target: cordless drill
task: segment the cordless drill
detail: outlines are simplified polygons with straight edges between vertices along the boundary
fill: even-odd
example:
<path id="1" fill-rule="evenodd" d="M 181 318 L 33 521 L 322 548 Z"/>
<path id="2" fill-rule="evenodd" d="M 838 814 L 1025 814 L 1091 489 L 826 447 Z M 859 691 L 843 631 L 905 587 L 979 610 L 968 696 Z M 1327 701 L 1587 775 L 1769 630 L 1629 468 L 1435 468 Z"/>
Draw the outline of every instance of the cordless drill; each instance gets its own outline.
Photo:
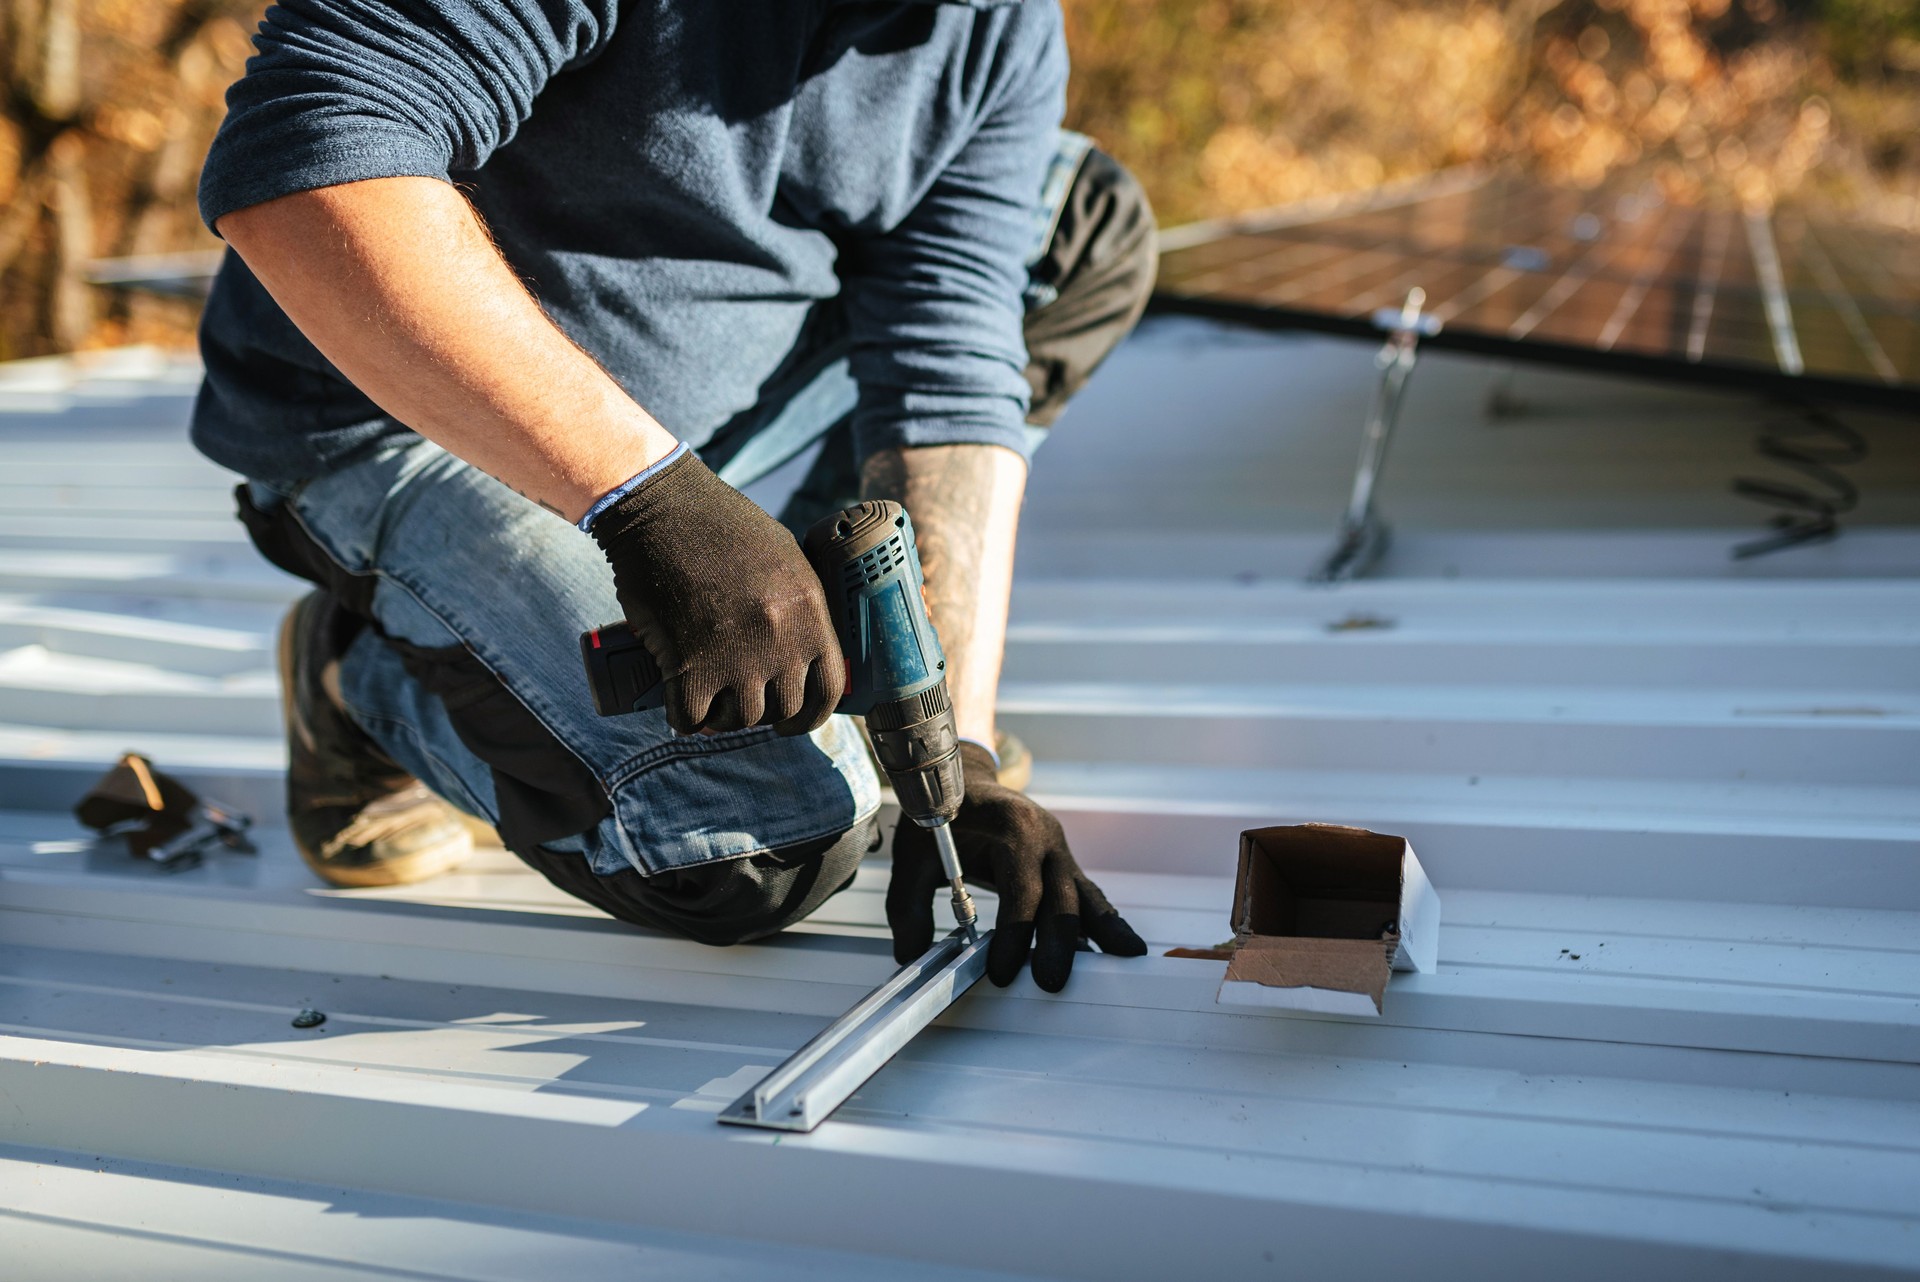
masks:
<path id="1" fill-rule="evenodd" d="M 879 763 L 891 782 L 903 815 L 931 832 L 950 886 L 953 912 L 970 940 L 977 939 L 976 911 L 964 884 L 950 824 L 960 808 L 965 788 L 957 732 L 945 674 L 945 657 L 924 605 L 921 569 L 910 519 L 901 505 L 888 501 L 866 501 L 820 520 L 807 532 L 802 548 L 823 586 L 847 667 L 847 687 L 836 711 L 864 717 Z M 608 717 L 664 705 L 664 681 L 649 652 L 623 623 L 581 634 L 580 645 L 596 712 Z"/>

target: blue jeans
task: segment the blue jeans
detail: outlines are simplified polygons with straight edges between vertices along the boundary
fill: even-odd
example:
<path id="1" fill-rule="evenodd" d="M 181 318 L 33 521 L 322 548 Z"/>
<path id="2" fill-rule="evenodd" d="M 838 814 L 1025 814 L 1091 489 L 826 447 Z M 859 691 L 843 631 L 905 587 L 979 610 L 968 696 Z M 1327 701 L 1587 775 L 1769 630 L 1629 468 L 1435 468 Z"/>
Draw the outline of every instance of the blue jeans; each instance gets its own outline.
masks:
<path id="1" fill-rule="evenodd" d="M 766 727 L 717 736 L 676 736 L 658 711 L 601 719 L 588 701 L 578 648 L 578 634 L 622 617 L 604 559 L 590 539 L 429 441 L 413 437 L 296 488 L 283 498 L 291 515 L 336 566 L 372 581 L 371 615 L 379 630 L 362 630 L 342 659 L 339 685 L 350 713 L 396 761 L 460 808 L 498 823 L 503 818 L 493 766 L 478 755 L 449 711 L 449 691 L 430 689 L 404 657 L 411 651 L 428 663 L 459 649 L 472 656 L 590 776 L 611 803 L 605 817 L 583 834 L 550 834 L 542 846 L 584 855 L 596 875 L 630 868 L 646 876 L 790 846 L 846 831 L 878 810 L 878 784 L 856 727 L 837 716 L 809 737 L 782 738 Z"/>

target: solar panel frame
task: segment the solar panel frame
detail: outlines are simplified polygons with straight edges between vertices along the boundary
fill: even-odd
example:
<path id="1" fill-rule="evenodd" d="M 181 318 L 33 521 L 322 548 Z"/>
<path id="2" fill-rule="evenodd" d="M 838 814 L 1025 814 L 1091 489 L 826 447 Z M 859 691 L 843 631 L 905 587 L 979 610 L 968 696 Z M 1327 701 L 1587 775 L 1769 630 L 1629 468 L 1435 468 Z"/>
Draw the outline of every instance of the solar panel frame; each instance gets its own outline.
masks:
<path id="1" fill-rule="evenodd" d="M 1637 190 L 1595 194 L 1556 188 L 1510 175 L 1452 175 L 1358 199 L 1169 232 L 1154 309 L 1252 325 L 1378 338 L 1371 314 L 1420 285 L 1444 328 L 1423 347 L 1920 413 L 1920 238 L 1877 229 L 1820 225 L 1793 210 L 1773 215 L 1671 205 Z"/>

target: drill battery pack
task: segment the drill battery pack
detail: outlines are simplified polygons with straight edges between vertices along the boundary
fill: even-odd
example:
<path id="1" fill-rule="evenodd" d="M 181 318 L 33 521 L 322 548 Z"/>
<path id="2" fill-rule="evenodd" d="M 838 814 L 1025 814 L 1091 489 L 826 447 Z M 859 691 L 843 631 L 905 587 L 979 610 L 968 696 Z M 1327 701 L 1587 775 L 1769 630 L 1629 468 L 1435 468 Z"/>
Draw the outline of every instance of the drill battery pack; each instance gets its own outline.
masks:
<path id="1" fill-rule="evenodd" d="M 652 656 L 635 634 L 623 624 L 611 624 L 580 634 L 580 644 L 583 666 L 588 677 L 593 705 L 597 714 L 606 717 L 664 707 L 664 683 L 662 675 Z"/>

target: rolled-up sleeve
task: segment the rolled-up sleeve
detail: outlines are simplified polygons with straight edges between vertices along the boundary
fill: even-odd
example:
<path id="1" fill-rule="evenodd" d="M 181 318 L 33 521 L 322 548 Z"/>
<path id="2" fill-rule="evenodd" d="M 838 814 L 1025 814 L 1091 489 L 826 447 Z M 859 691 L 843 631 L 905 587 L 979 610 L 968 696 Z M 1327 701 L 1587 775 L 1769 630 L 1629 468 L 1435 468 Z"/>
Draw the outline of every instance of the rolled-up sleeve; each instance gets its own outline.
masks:
<path id="1" fill-rule="evenodd" d="M 1057 6 L 1029 6 L 1046 23 L 1038 39 L 1027 44 L 1026 64 L 1005 78 L 1000 97 L 901 225 L 859 245 L 843 283 L 852 338 L 851 369 L 860 389 L 854 420 L 856 449 L 862 458 L 881 449 L 960 443 L 996 444 L 1030 454 L 1030 435 L 1024 424 L 1029 398 L 1022 322 L 1028 258 L 1040 235 L 1040 192 L 1059 139 L 1068 62 Z"/>
<path id="2" fill-rule="evenodd" d="M 267 9 L 255 39 L 256 53 L 227 95 L 228 111 L 203 170 L 199 191 L 200 213 L 209 227 L 228 212 L 299 191 L 380 177 L 437 176 L 476 168 L 513 135 L 547 80 L 559 70 L 594 57 L 612 33 L 618 0 L 285 0 Z"/>

